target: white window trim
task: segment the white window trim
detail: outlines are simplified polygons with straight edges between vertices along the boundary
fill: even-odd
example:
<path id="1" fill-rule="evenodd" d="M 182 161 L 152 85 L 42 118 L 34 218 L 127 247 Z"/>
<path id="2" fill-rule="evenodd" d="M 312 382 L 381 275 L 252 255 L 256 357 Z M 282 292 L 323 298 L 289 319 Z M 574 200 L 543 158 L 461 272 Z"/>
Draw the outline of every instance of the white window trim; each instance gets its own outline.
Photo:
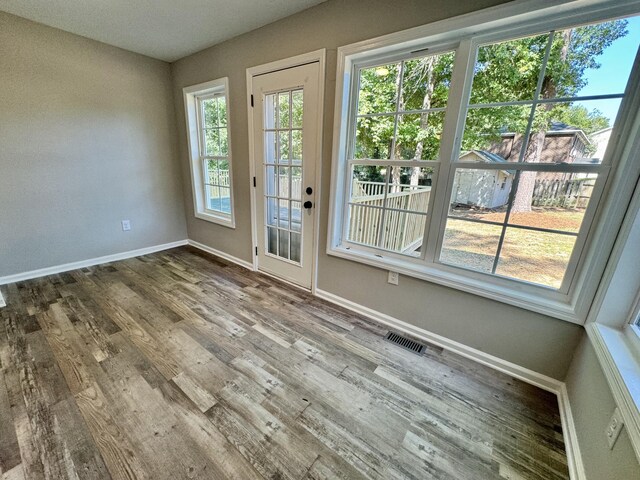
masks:
<path id="1" fill-rule="evenodd" d="M 640 142 L 640 116 L 637 112 L 640 105 L 640 96 L 632 93 L 640 84 L 638 78 L 631 78 L 618 122 L 624 126 L 611 141 L 609 158 L 620 158 L 605 182 L 599 182 L 604 197 L 597 209 L 591 212 L 596 218 L 580 260 L 583 266 L 577 273 L 570 287 L 564 292 L 435 263 L 421 264 L 400 255 L 361 248 L 351 249 L 342 242 L 342 210 L 347 192 L 346 164 L 347 128 L 352 108 L 349 101 L 354 66 L 365 59 L 382 58 L 418 50 L 428 45 L 436 50 L 438 46 L 460 41 L 455 63 L 475 60 L 469 53 L 474 46 L 499 32 L 504 38 L 536 33 L 574 24 L 584 23 L 640 12 L 640 1 L 613 2 L 605 0 L 552 2 L 540 0 L 519 1 L 346 46 L 338 48 L 331 194 L 327 254 L 394 271 L 496 300 L 578 324 L 584 323 L 608 257 L 640 171 L 631 158 L 634 154 L 633 144 Z M 444 212 L 445 196 L 432 187 L 434 200 L 430 210 L 435 213 L 428 232 L 439 229 L 437 213 Z M 448 109 L 459 110 L 459 104 L 464 97 L 463 92 L 451 91 Z M 613 185 L 618 194 L 607 196 Z M 427 248 L 435 248 L 435 242 L 431 241 Z M 473 35 L 473 42 L 464 39 Z M 470 88 L 467 81 L 463 88 Z"/>
<path id="2" fill-rule="evenodd" d="M 586 329 L 614 398 L 623 418 L 628 434 L 637 457 L 640 462 L 640 329 L 634 324 L 640 314 L 640 270 L 637 265 L 637 253 L 640 242 L 640 180 L 620 231 L 587 322 Z M 634 263 L 628 258 L 636 259 Z"/>
<path id="3" fill-rule="evenodd" d="M 232 167 L 231 130 L 228 77 L 218 79 L 183 88 L 183 94 L 185 109 L 185 115 L 191 176 L 192 190 L 194 205 L 194 217 L 235 229 L 235 219 L 233 177 Z M 206 207 L 206 195 L 204 187 L 204 173 L 200 153 L 200 136 L 198 115 L 198 98 L 214 94 L 224 94 L 226 102 L 229 174 L 230 192 L 230 208 L 231 212 L 228 216 L 221 212 L 211 210 Z"/>

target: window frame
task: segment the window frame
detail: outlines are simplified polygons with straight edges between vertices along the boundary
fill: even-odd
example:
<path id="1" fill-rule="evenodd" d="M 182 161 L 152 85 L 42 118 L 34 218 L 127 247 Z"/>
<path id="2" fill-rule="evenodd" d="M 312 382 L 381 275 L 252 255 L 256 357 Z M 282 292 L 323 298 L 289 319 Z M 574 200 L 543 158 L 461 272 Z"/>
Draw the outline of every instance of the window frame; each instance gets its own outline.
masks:
<path id="1" fill-rule="evenodd" d="M 438 172 L 433 184 L 425 233 L 423 258 L 435 260 L 440 249 L 456 166 L 461 165 L 453 158 L 460 144 L 478 45 L 544 32 L 574 25 L 639 13 L 638 5 L 628 2 L 613 6 L 605 1 L 577 7 L 568 3 L 550 8 L 540 0 L 531 0 L 517 5 L 486 9 L 478 12 L 339 48 L 336 93 L 330 220 L 328 235 L 327 254 L 359 262 L 448 286 L 579 324 L 583 324 L 614 239 L 612 233 L 622 222 L 622 212 L 612 215 L 612 204 L 624 207 L 631 199 L 628 189 L 619 195 L 607 195 L 620 171 L 633 175 L 638 175 L 625 159 L 632 154 L 624 149 L 629 141 L 621 141 L 623 130 L 630 128 L 635 116 L 633 110 L 640 102 L 631 92 L 639 84 L 637 62 L 627 86 L 618 116 L 616 132 L 612 137 L 607 154 L 601 165 L 555 166 L 551 164 L 522 164 L 516 168 L 547 171 L 554 170 L 598 171 L 606 177 L 597 182 L 574 249 L 564 284 L 560 290 L 463 269 L 428 260 L 420 260 L 347 242 L 345 206 L 349 196 L 349 131 L 354 125 L 359 69 L 391 60 L 400 61 L 428 47 L 429 53 L 447 50 L 456 44 L 453 76 L 449 93 Z M 485 169 L 489 164 L 467 163 L 466 168 Z M 623 157 L 611 167 L 609 159 Z"/>
<path id="2" fill-rule="evenodd" d="M 192 192 L 194 207 L 194 217 L 230 228 L 235 228 L 235 220 L 232 155 L 231 140 L 231 125 L 228 80 L 228 76 L 215 80 L 183 88 L 183 94 L 185 109 L 185 116 L 191 176 Z M 202 102 L 208 99 L 224 96 L 226 108 L 227 156 L 207 155 L 205 149 L 204 126 L 202 111 Z M 212 159 L 217 160 L 227 159 L 229 167 L 229 192 L 230 214 L 209 208 L 207 202 L 205 161 Z"/>

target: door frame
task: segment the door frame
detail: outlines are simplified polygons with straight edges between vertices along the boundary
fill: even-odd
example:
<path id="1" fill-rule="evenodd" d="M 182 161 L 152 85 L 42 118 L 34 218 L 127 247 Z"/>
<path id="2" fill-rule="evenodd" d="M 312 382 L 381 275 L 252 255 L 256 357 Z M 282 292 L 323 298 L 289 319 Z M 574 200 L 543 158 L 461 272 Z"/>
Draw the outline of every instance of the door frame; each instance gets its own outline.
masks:
<path id="1" fill-rule="evenodd" d="M 253 107 L 251 103 L 251 97 L 253 89 L 253 78 L 256 76 L 290 68 L 296 67 L 311 63 L 318 62 L 318 96 L 317 123 L 318 127 L 317 136 L 317 144 L 315 172 L 315 185 L 313 186 L 315 194 L 315 207 L 316 211 L 314 225 L 314 234 L 312 240 L 312 256 L 311 293 L 315 295 L 317 280 L 320 222 L 322 158 L 323 150 L 322 146 L 324 125 L 324 98 L 326 49 L 321 49 L 249 68 L 246 71 L 246 85 L 248 128 L 249 159 L 250 173 L 249 182 L 251 207 L 252 257 L 253 271 L 259 271 L 258 257 L 256 253 L 258 242 L 256 202 L 256 189 L 253 184 L 253 179 L 256 175 L 256 168 L 254 150 L 254 134 Z M 277 278 L 298 288 L 303 288 L 277 276 Z M 262 272 L 273 277 L 270 273 Z"/>

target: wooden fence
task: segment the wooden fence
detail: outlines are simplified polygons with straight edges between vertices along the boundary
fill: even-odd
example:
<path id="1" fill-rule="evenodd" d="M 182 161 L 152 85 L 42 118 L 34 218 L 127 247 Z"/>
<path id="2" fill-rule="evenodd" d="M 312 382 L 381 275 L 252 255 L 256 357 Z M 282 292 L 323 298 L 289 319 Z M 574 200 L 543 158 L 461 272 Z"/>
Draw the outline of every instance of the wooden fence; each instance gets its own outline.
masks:
<path id="1" fill-rule="evenodd" d="M 532 206 L 549 207 L 574 208 L 586 208 L 588 202 L 591 197 L 595 183 L 595 178 L 567 180 L 538 180 L 535 182 L 532 200 Z"/>
<path id="2" fill-rule="evenodd" d="M 404 185 L 395 186 L 387 193 L 386 204 L 386 209 L 381 208 L 385 205 L 385 184 L 381 182 L 361 182 L 354 179 L 349 216 L 349 240 L 367 245 L 378 246 L 378 240 L 380 228 L 384 229 L 381 248 L 388 250 L 402 252 L 414 250 L 420 246 L 423 237 L 427 211 L 430 195 L 431 187 Z M 381 225 L 383 217 L 384 210 L 384 225 Z"/>

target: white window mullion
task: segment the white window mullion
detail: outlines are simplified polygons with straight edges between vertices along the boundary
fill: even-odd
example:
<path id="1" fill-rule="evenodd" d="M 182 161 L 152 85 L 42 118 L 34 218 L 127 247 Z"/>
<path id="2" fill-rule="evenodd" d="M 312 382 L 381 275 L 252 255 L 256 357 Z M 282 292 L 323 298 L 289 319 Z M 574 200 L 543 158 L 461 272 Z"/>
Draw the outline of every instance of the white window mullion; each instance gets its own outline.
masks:
<path id="1" fill-rule="evenodd" d="M 458 151 L 466 114 L 466 104 L 470 94 L 473 77 L 473 68 L 476 58 L 476 47 L 471 40 L 467 39 L 460 42 L 459 46 L 456 52 L 450 89 L 440 151 L 440 164 L 435 182 L 432 186 L 432 199 L 431 210 L 424 240 L 425 250 L 425 261 L 435 264 L 444 232 L 451 194 L 451 186 L 453 181 L 451 164 L 455 161 L 454 154 Z"/>

